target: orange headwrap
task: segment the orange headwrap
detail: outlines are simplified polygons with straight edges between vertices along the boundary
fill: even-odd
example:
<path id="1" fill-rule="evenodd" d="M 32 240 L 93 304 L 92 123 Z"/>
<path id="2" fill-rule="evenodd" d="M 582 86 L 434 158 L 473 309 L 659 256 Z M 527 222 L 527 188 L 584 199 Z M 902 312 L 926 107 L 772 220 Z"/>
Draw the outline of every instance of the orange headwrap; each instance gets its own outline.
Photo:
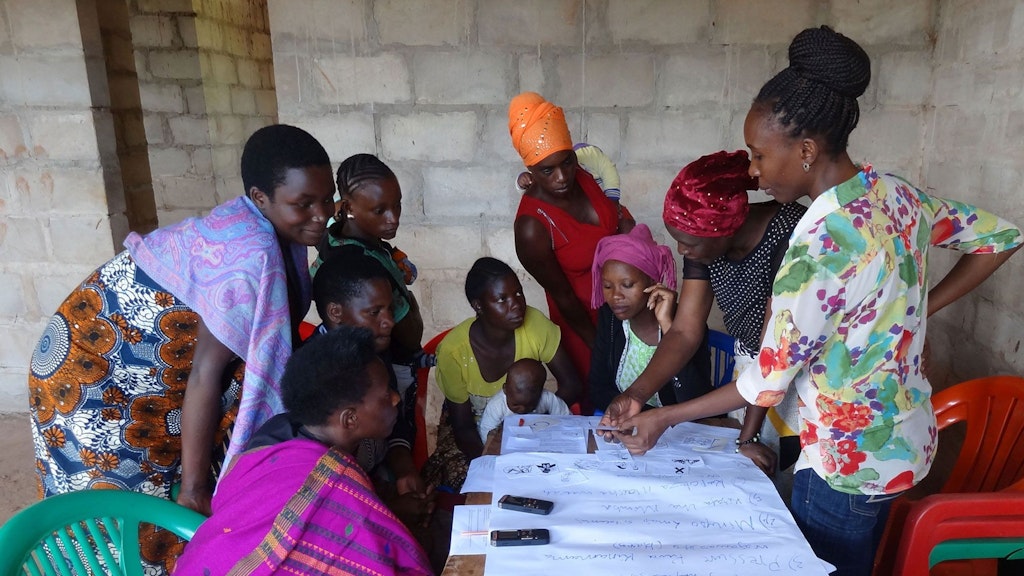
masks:
<path id="1" fill-rule="evenodd" d="M 572 149 L 573 145 L 562 108 L 547 101 L 539 94 L 532 92 L 524 92 L 513 98 L 509 107 L 509 129 L 513 146 L 517 150 L 526 166 L 533 166 L 542 161 L 553 153 Z"/>

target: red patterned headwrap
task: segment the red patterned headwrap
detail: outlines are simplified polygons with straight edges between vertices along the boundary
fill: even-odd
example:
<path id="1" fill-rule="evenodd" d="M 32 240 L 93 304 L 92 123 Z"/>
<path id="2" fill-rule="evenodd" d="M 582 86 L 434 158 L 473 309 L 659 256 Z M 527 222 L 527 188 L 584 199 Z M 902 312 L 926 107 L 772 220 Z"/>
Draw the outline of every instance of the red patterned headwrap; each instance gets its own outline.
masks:
<path id="1" fill-rule="evenodd" d="M 520 155 L 526 167 L 538 164 L 553 153 L 572 149 L 573 145 L 563 110 L 534 92 L 525 92 L 513 97 L 509 107 L 509 129 L 513 146 Z"/>
<path id="2" fill-rule="evenodd" d="M 749 210 L 747 190 L 758 189 L 757 179 L 749 176 L 749 161 L 746 151 L 739 150 L 731 153 L 723 151 L 701 157 L 683 168 L 673 181 L 665 197 L 663 219 L 669 225 L 692 236 L 709 238 L 729 236 L 735 233 L 745 220 Z"/>

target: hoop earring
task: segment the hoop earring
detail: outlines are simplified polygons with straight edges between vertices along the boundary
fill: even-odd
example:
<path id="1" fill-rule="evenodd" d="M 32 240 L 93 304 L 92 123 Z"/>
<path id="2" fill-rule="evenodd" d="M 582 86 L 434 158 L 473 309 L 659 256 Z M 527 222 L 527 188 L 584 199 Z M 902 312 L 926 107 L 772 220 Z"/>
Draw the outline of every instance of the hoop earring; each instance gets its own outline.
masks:
<path id="1" fill-rule="evenodd" d="M 805 161 L 802 165 L 802 168 L 805 173 L 808 173 L 810 169 L 811 165 L 811 164 Z"/>

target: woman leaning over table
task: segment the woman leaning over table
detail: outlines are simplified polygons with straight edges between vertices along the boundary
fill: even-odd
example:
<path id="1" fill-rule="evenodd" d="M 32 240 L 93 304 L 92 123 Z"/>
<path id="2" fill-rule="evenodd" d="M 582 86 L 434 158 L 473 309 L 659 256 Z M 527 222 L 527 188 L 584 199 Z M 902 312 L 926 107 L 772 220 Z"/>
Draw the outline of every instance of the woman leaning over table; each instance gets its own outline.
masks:
<path id="1" fill-rule="evenodd" d="M 623 428 L 637 426 L 637 436 L 617 434 L 634 453 L 648 450 L 669 425 L 740 407 L 746 402 L 768 407 L 780 402 L 789 386 L 794 384 L 800 397 L 801 456 L 797 464 L 792 501 L 794 516 L 817 555 L 838 567 L 837 575 L 869 574 L 892 499 L 920 481 L 929 470 L 935 451 L 937 430 L 930 402 L 931 389 L 920 368 L 927 318 L 989 277 L 1021 244 L 1021 231 L 1010 223 L 967 204 L 928 196 L 897 176 L 877 174 L 870 165 L 854 165 L 845 148 L 859 117 L 857 100 L 870 81 L 870 59 L 858 44 L 825 26 L 798 33 L 789 47 L 789 66 L 763 86 L 745 119 L 744 135 L 752 156 L 750 173 L 769 194 L 784 204 L 807 195 L 813 202 L 797 226 L 773 286 L 772 300 L 757 364 L 742 372 L 737 381 L 690 402 L 637 414 L 628 400 L 611 406 L 605 420 Z M 964 251 L 954 268 L 928 292 L 926 258 L 931 244 Z"/>
<path id="2" fill-rule="evenodd" d="M 526 92 L 514 97 L 509 106 L 509 126 L 512 142 L 532 177 L 532 183 L 523 194 L 514 223 L 516 253 L 524 267 L 545 288 L 550 318 L 561 330 L 562 342 L 581 378 L 586 382 L 596 325 L 596 311 L 591 308 L 591 266 L 598 241 L 603 237 L 630 230 L 634 223 L 628 212 L 607 197 L 591 175 L 579 167 L 563 111 L 536 93 Z M 563 398 L 571 405 L 579 399 L 586 414 L 591 412 L 585 388 L 581 398 Z"/>
<path id="3" fill-rule="evenodd" d="M 191 218 L 143 236 L 133 233 L 125 240 L 126 249 L 93 273 L 67 298 L 50 321 L 32 357 L 29 393 L 41 497 L 94 487 L 132 490 L 169 498 L 171 486 L 181 477 L 179 503 L 208 515 L 215 477 L 222 463 L 241 451 L 250 435 L 262 422 L 282 409 L 277 383 L 297 339 L 297 328 L 310 304 L 310 284 L 306 266 L 306 248 L 319 242 L 333 208 L 334 183 L 327 153 L 311 134 L 289 125 L 274 125 L 260 129 L 249 138 L 241 155 L 241 173 L 246 195 L 220 205 L 204 218 Z M 214 449 L 231 437 L 226 454 Z"/>

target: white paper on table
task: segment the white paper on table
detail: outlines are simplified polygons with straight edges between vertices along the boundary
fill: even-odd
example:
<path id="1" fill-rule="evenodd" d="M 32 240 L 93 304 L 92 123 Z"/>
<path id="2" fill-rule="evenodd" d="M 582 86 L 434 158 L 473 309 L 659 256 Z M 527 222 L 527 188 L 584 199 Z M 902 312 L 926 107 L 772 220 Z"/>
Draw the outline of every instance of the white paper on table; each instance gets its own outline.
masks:
<path id="1" fill-rule="evenodd" d="M 451 538 L 450 555 L 469 555 L 486 553 L 489 541 L 489 522 L 491 505 L 460 505 L 454 507 Z M 486 532 L 482 534 L 464 534 L 464 532 Z"/>
<path id="2" fill-rule="evenodd" d="M 462 486 L 461 493 L 476 492 L 491 492 L 492 490 L 494 475 L 494 467 L 496 456 L 490 455 L 484 455 L 471 460 L 467 473 L 466 479 Z"/>
<path id="3" fill-rule="evenodd" d="M 588 576 L 631 574 L 637 576 L 661 574 L 811 575 L 822 576 L 826 573 L 821 561 L 814 555 L 770 481 L 746 457 L 730 452 L 699 454 L 702 466 L 693 464 L 694 451 L 681 447 L 671 450 L 655 449 L 636 459 L 651 467 L 675 464 L 673 458 L 685 454 L 685 473 L 671 475 L 619 475 L 605 470 L 596 455 L 541 454 L 514 454 L 498 456 L 493 493 L 508 493 L 555 502 L 548 516 L 529 515 L 492 506 L 489 529 L 548 528 L 552 542 L 545 546 L 487 548 L 485 576 L 573 573 L 585 564 Z M 552 466 L 552 471 L 580 470 L 588 480 L 574 484 L 561 484 L 557 475 L 532 473 L 539 459 Z M 511 477 L 501 470 L 521 468 L 529 472 Z"/>
<path id="4" fill-rule="evenodd" d="M 559 416 L 530 414 L 526 415 L 513 414 L 505 418 L 503 425 L 501 453 L 506 454 L 520 452 L 541 452 L 583 454 L 587 453 L 587 433 L 585 428 L 575 416 Z"/>

